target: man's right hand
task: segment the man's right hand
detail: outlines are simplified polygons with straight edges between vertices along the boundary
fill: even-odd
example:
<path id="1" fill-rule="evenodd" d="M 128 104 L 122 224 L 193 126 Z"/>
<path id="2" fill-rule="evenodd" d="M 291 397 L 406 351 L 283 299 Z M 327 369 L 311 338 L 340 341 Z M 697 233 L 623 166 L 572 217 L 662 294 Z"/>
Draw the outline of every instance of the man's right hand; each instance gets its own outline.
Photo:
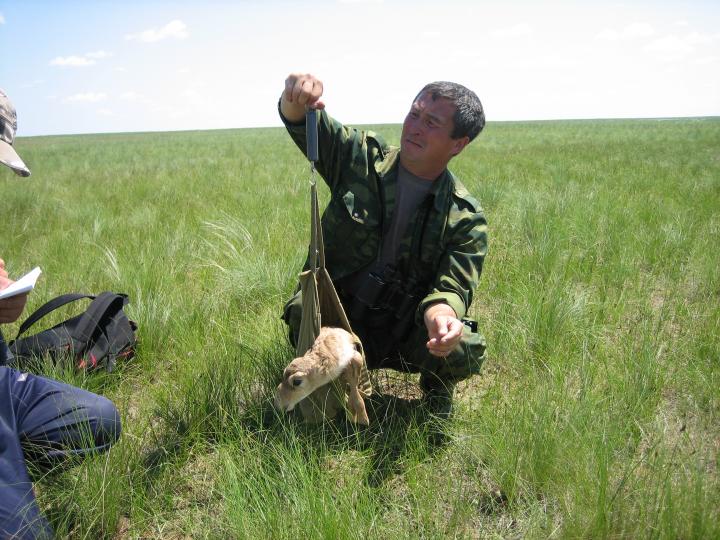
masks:
<path id="1" fill-rule="evenodd" d="M 0 300 L 0 324 L 15 322 L 21 314 L 25 306 L 27 298 L 27 293 Z M 0 290 L 4 289 L 15 282 L 9 278 L 5 266 L 4 260 L 0 259 Z"/>
<path id="2" fill-rule="evenodd" d="M 285 79 L 285 87 L 281 99 L 281 112 L 286 119 L 291 122 L 300 122 L 305 116 L 306 107 L 310 107 L 316 109 L 323 109 L 325 105 L 320 99 L 323 93 L 323 85 L 321 81 L 311 74 L 296 73 L 292 73 Z"/>

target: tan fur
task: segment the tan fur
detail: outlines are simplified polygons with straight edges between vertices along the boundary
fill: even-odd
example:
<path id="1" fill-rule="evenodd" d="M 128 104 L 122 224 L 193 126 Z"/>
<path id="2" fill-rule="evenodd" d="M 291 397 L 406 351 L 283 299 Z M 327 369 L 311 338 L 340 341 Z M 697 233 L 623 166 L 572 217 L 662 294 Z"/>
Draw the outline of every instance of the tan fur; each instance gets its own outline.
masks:
<path id="1" fill-rule="evenodd" d="M 360 343 L 356 336 L 341 328 L 323 327 L 310 350 L 303 356 L 295 359 L 285 368 L 282 381 L 278 386 L 275 397 L 275 406 L 284 411 L 290 411 L 301 401 L 317 389 L 341 377 L 346 384 L 348 396 L 348 408 L 353 422 L 368 425 L 369 421 L 363 399 L 358 388 L 363 361 L 360 352 Z"/>

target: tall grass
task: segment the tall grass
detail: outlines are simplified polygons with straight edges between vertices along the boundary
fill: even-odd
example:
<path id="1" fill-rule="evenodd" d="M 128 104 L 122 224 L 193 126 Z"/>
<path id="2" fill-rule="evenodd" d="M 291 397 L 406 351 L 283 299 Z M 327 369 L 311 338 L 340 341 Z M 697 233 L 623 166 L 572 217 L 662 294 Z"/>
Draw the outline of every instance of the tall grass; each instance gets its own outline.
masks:
<path id="1" fill-rule="evenodd" d="M 129 315 L 139 323 L 141 340 L 137 357 L 113 374 L 80 374 L 61 366 L 39 365 L 37 371 L 110 396 L 122 411 L 124 434 L 111 452 L 38 480 L 39 499 L 60 537 L 85 538 L 318 538 L 484 538 L 489 537 L 706 538 L 719 537 L 720 483 L 717 470 L 719 437 L 720 283 L 717 255 L 720 244 L 720 123 L 715 119 L 494 123 L 450 165 L 484 207 L 490 224 L 490 250 L 472 313 L 479 319 L 490 348 L 483 374 L 459 386 L 455 419 L 440 425 L 416 401 L 393 395 L 385 379 L 371 407 L 371 427 L 359 430 L 341 420 L 313 427 L 274 410 L 270 402 L 282 368 L 292 356 L 279 315 L 295 284 L 309 236 L 308 167 L 282 129 L 25 138 L 16 143 L 34 175 L 27 181 L 1 175 L 3 228 L 0 249 L 12 276 L 40 265 L 45 273 L 30 298 L 27 313 L 58 293 L 115 290 L 130 294 Z M 388 140 L 398 140 L 399 126 L 375 126 Z M 7 338 L 18 328 L 16 323 L 3 328 Z"/>

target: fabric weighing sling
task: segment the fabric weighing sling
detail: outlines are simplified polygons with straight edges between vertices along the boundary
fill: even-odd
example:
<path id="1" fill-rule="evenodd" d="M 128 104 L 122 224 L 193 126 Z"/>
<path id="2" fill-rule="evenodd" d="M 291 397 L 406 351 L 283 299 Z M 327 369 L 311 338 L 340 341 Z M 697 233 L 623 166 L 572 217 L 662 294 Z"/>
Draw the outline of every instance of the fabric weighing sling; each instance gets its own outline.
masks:
<path id="1" fill-rule="evenodd" d="M 318 336 L 322 326 L 339 327 L 353 333 L 348 319 L 325 265 L 325 258 L 322 229 L 318 202 L 314 163 L 317 159 L 317 124 L 316 111 L 310 108 L 306 115 L 307 154 L 311 164 L 311 216 L 310 261 L 309 269 L 300 273 L 299 278 L 302 294 L 302 312 L 300 330 L 296 350 L 297 356 L 302 356 L 310 349 Z M 364 352 L 360 350 L 363 360 L 359 391 L 365 397 L 371 397 L 372 387 L 365 360 Z"/>

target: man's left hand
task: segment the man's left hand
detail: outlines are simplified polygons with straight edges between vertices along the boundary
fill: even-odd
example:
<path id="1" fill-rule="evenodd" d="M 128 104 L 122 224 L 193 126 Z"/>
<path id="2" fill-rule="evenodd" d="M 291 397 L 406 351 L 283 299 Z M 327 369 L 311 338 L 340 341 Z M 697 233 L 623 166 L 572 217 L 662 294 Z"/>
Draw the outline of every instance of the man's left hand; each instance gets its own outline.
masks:
<path id="1" fill-rule="evenodd" d="M 439 303 L 431 305 L 425 312 L 424 320 L 428 333 L 429 340 L 426 347 L 433 356 L 446 357 L 459 343 L 462 337 L 463 329 L 463 323 L 457 317 L 455 311 L 447 304 Z"/>

